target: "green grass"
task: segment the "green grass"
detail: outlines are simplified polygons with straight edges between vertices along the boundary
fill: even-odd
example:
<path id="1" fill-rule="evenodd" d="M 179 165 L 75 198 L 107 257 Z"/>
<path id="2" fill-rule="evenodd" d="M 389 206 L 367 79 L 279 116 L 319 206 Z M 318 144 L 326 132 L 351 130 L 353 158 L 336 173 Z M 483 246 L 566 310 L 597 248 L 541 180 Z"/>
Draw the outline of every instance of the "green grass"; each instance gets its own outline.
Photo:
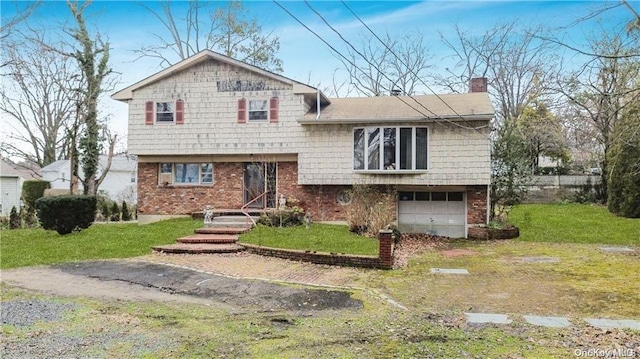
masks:
<path id="1" fill-rule="evenodd" d="M 378 240 L 356 235 L 350 232 L 347 226 L 341 225 L 322 224 L 316 223 L 307 230 L 304 226 L 290 227 L 270 227 L 259 225 L 251 231 L 240 236 L 240 242 L 267 247 L 315 251 L 319 252 L 353 254 L 358 255 L 378 255 Z"/>
<path id="2" fill-rule="evenodd" d="M 618 217 L 608 212 L 604 206 L 576 204 L 532 204 L 515 206 L 508 217 L 520 230 L 519 240 L 530 242 L 585 243 L 595 243 L 619 245 L 640 245 L 640 219 L 634 219 Z"/>
<path id="3" fill-rule="evenodd" d="M 17 267 L 52 264 L 62 262 L 95 259 L 122 258 L 133 257 L 148 254 L 151 246 L 174 243 L 177 238 L 192 233 L 194 229 L 202 226 L 202 222 L 189 219 L 174 219 L 140 226 L 134 223 L 104 224 L 95 224 L 83 231 L 62 236 L 56 232 L 37 229 L 3 230 L 0 234 L 0 268 L 4 269 Z"/>

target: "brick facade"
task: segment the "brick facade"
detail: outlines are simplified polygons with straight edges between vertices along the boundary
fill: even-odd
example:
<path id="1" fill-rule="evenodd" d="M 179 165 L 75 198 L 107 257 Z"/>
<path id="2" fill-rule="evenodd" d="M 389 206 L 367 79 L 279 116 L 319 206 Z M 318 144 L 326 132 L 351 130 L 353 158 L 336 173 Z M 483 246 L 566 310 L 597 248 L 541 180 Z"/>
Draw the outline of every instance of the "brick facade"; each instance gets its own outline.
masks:
<path id="1" fill-rule="evenodd" d="M 214 164 L 214 183 L 211 187 L 206 185 L 198 186 L 160 185 L 158 178 L 158 163 L 139 163 L 138 168 L 138 211 L 140 215 L 178 215 L 201 211 L 207 205 L 211 205 L 215 208 L 224 209 L 240 209 L 243 205 L 243 164 L 239 162 L 222 162 Z M 344 220 L 344 213 L 343 206 L 337 202 L 337 192 L 349 186 L 303 186 L 297 184 L 298 173 L 296 162 L 279 162 L 277 173 L 277 192 L 287 197 L 293 197 L 300 201 L 300 206 L 306 209 L 312 216 L 313 220 L 322 221 Z"/>
<path id="2" fill-rule="evenodd" d="M 487 186 L 467 186 L 466 194 L 467 196 L 467 225 L 470 226 L 487 223 L 487 208 L 488 204 L 487 193 Z"/>
<path id="3" fill-rule="evenodd" d="M 219 209 L 240 209 L 243 204 L 243 162 L 220 162 L 214 164 L 214 184 L 210 186 L 190 186 L 164 185 L 158 184 L 158 163 L 138 163 L 138 211 L 140 215 L 184 215 L 200 211 L 207 205 L 212 205 Z M 330 221 L 345 220 L 345 207 L 337 201 L 338 193 L 342 190 L 349 189 L 351 186 L 317 185 L 298 185 L 298 167 L 296 162 L 279 162 L 277 168 L 277 193 L 283 195 L 288 198 L 293 197 L 299 201 L 299 206 L 305 209 L 315 221 Z M 485 224 L 487 220 L 487 186 L 467 186 L 466 194 L 467 200 L 467 223 L 471 226 L 479 224 Z"/>

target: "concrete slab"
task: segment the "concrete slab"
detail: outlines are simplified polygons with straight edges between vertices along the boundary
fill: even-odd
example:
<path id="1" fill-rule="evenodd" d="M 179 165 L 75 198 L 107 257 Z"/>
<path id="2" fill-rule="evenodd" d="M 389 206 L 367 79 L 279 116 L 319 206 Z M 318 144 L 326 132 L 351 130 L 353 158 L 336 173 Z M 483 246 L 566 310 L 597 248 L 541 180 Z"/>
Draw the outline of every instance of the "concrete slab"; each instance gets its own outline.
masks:
<path id="1" fill-rule="evenodd" d="M 567 327 L 571 325 L 567 318 L 563 317 L 550 317 L 542 316 L 524 315 L 525 320 L 529 323 L 537 326 L 552 327 L 562 328 L 563 327 Z"/>
<path id="2" fill-rule="evenodd" d="M 604 247 L 599 247 L 600 250 L 605 252 L 614 253 L 631 253 L 635 251 L 633 248 L 624 246 L 606 246 Z"/>
<path id="3" fill-rule="evenodd" d="M 469 323 L 478 323 L 478 324 L 482 323 L 503 324 L 508 324 L 512 323 L 512 320 L 508 319 L 508 316 L 504 314 L 484 313 L 465 313 L 466 316 Z"/>
<path id="4" fill-rule="evenodd" d="M 640 320 L 623 320 L 607 319 L 587 318 L 583 319 L 592 326 L 604 329 L 607 328 L 625 328 L 637 330 L 640 330 Z"/>
<path id="5" fill-rule="evenodd" d="M 468 270 L 466 269 L 460 269 L 440 268 L 431 268 L 431 273 L 438 274 L 469 274 Z"/>

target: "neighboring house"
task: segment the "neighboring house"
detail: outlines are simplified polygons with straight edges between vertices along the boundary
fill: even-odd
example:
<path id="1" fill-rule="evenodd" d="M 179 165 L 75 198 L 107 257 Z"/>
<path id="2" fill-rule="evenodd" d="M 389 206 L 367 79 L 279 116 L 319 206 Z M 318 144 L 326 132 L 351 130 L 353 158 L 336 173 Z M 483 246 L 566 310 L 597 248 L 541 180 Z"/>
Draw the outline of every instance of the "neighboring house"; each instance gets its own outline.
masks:
<path id="1" fill-rule="evenodd" d="M 245 205 L 276 208 L 279 196 L 296 197 L 315 220 L 345 220 L 346 192 L 355 184 L 389 185 L 399 193 L 396 207 L 399 229 L 404 232 L 428 232 L 455 237 L 465 237 L 468 226 L 483 224 L 487 221 L 490 162 L 489 123 L 495 114 L 486 91 L 486 79 L 475 79 L 471 87 L 476 92 L 464 94 L 330 99 L 315 88 L 210 51 L 203 51 L 112 95 L 114 99 L 127 102 L 129 106 L 128 151 L 138 156 L 138 216 L 140 223 L 201 211 L 207 204 L 222 209 L 238 209 Z"/>
<path id="2" fill-rule="evenodd" d="M 136 159 L 123 156 L 114 156 L 112 159 L 112 164 L 104 180 L 99 187 L 99 191 L 105 194 L 111 199 L 115 201 L 120 201 L 125 200 L 130 203 L 135 203 L 137 199 L 136 177 L 137 169 Z M 58 160 L 41 169 L 42 179 L 50 182 L 52 189 L 70 189 L 70 185 L 71 173 L 69 160 Z M 99 161 L 98 176 L 106 166 L 108 159 L 107 155 L 101 155 Z M 78 180 L 78 189 L 81 191 L 83 187 L 81 182 Z"/>
<path id="3" fill-rule="evenodd" d="M 0 215 L 4 216 L 8 216 L 13 206 L 15 206 L 18 211 L 20 210 L 20 203 L 22 184 L 22 179 L 19 172 L 14 169 L 11 165 L 3 160 L 0 160 Z"/>

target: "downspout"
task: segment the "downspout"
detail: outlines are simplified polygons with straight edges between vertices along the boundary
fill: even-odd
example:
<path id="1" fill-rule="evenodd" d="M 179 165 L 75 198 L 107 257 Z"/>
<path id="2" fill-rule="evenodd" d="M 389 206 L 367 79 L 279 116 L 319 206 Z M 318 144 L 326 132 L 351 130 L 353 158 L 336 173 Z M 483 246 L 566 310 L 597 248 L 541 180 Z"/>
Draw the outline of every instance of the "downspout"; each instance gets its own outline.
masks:
<path id="1" fill-rule="evenodd" d="M 317 111 L 316 120 L 320 118 L 321 111 L 320 106 L 320 92 L 319 87 L 320 89 L 320 83 L 318 84 L 317 93 Z"/>

